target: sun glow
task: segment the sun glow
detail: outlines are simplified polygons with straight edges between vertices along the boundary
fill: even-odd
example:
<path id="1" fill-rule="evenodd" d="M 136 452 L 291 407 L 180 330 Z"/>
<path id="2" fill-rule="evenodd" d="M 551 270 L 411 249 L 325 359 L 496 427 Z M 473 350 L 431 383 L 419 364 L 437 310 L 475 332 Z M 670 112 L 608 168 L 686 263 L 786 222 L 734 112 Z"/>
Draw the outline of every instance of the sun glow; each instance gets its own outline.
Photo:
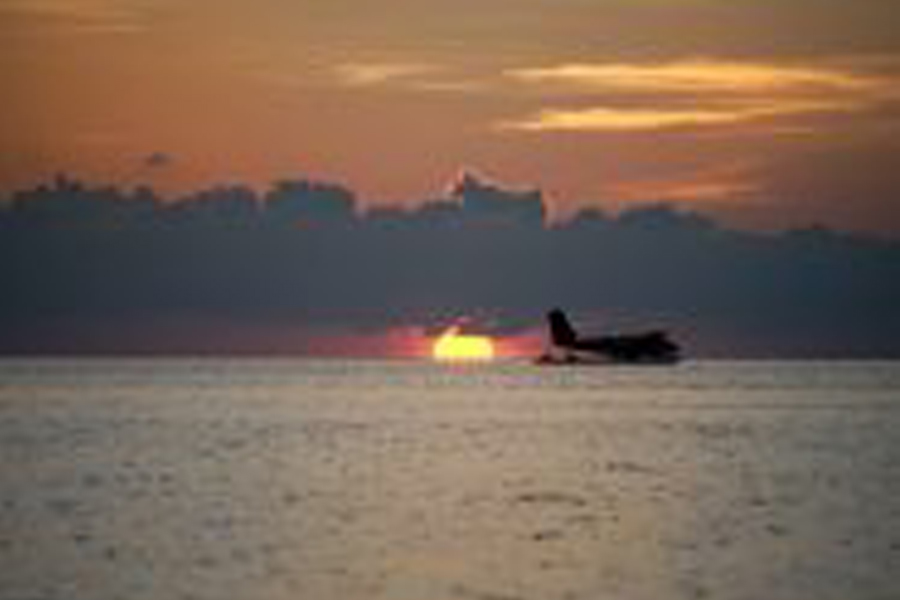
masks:
<path id="1" fill-rule="evenodd" d="M 436 339 L 432 348 L 432 356 L 435 360 L 449 362 L 488 361 L 494 359 L 495 351 L 493 342 L 488 336 L 460 335 L 460 328 L 456 326 L 451 326 Z"/>

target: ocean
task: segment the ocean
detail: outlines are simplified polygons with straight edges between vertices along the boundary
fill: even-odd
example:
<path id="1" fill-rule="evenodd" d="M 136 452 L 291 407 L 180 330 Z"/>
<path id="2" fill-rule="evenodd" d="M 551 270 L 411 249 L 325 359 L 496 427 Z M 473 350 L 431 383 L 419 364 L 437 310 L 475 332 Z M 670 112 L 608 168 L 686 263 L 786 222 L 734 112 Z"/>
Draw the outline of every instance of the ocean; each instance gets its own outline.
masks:
<path id="1" fill-rule="evenodd" d="M 900 362 L 689 362 L 673 367 L 540 367 L 514 362 L 453 366 L 423 362 L 256 359 L 6 359 L 0 363 L 0 595 L 1 600 L 453 600 L 743 599 L 894 600 L 900 597 Z"/>

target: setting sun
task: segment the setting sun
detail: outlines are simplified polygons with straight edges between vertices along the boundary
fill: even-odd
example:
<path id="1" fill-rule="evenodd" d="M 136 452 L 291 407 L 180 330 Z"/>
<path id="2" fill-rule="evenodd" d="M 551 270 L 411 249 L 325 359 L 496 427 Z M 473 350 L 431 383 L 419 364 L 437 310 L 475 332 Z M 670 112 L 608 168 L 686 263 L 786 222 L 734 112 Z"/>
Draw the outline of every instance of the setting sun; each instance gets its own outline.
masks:
<path id="1" fill-rule="evenodd" d="M 433 342 L 432 355 L 435 360 L 442 361 L 487 361 L 493 359 L 495 354 L 494 345 L 491 339 L 485 336 L 460 335 L 460 328 L 452 325 Z"/>

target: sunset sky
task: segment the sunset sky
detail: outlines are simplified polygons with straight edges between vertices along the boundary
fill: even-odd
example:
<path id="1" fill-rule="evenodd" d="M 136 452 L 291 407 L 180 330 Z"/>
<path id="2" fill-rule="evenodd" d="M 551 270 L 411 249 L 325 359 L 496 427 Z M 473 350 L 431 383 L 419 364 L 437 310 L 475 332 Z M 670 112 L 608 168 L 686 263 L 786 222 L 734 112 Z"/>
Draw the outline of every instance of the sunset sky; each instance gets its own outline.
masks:
<path id="1" fill-rule="evenodd" d="M 442 185 L 464 166 L 504 181 L 543 188 L 552 211 L 563 215 L 587 204 L 616 209 L 630 203 L 663 199 L 706 211 L 743 226 L 781 227 L 819 222 L 842 229 L 900 233 L 900 0 L 340 0 L 0 0 L 0 103 L 0 190 L 4 194 L 66 170 L 91 181 L 124 184 L 150 183 L 169 195 L 217 183 L 241 181 L 260 186 L 276 179 L 300 175 L 342 181 L 357 191 L 364 204 L 413 203 L 441 193 Z"/>

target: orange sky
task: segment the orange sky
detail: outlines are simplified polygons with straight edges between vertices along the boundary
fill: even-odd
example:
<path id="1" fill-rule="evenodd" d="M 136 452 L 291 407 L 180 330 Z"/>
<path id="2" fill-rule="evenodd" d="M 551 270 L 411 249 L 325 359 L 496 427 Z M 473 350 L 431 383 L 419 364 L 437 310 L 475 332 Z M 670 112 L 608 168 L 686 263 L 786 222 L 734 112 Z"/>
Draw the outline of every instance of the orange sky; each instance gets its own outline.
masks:
<path id="1" fill-rule="evenodd" d="M 900 0 L 605 0 L 255 0 L 0 0 L 0 90 L 0 189 L 8 191 L 64 169 L 91 180 L 128 184 L 147 182 L 172 193 L 224 181 L 243 181 L 256 185 L 297 174 L 345 181 L 368 203 L 411 202 L 431 196 L 462 166 L 473 166 L 501 180 L 543 187 L 555 212 L 590 204 L 615 208 L 631 202 L 665 199 L 695 206 L 744 224 L 781 226 L 816 221 L 852 229 L 900 232 L 900 178 L 893 164 L 900 149 L 900 37 Z M 156 152 L 167 160 L 147 161 Z"/>

